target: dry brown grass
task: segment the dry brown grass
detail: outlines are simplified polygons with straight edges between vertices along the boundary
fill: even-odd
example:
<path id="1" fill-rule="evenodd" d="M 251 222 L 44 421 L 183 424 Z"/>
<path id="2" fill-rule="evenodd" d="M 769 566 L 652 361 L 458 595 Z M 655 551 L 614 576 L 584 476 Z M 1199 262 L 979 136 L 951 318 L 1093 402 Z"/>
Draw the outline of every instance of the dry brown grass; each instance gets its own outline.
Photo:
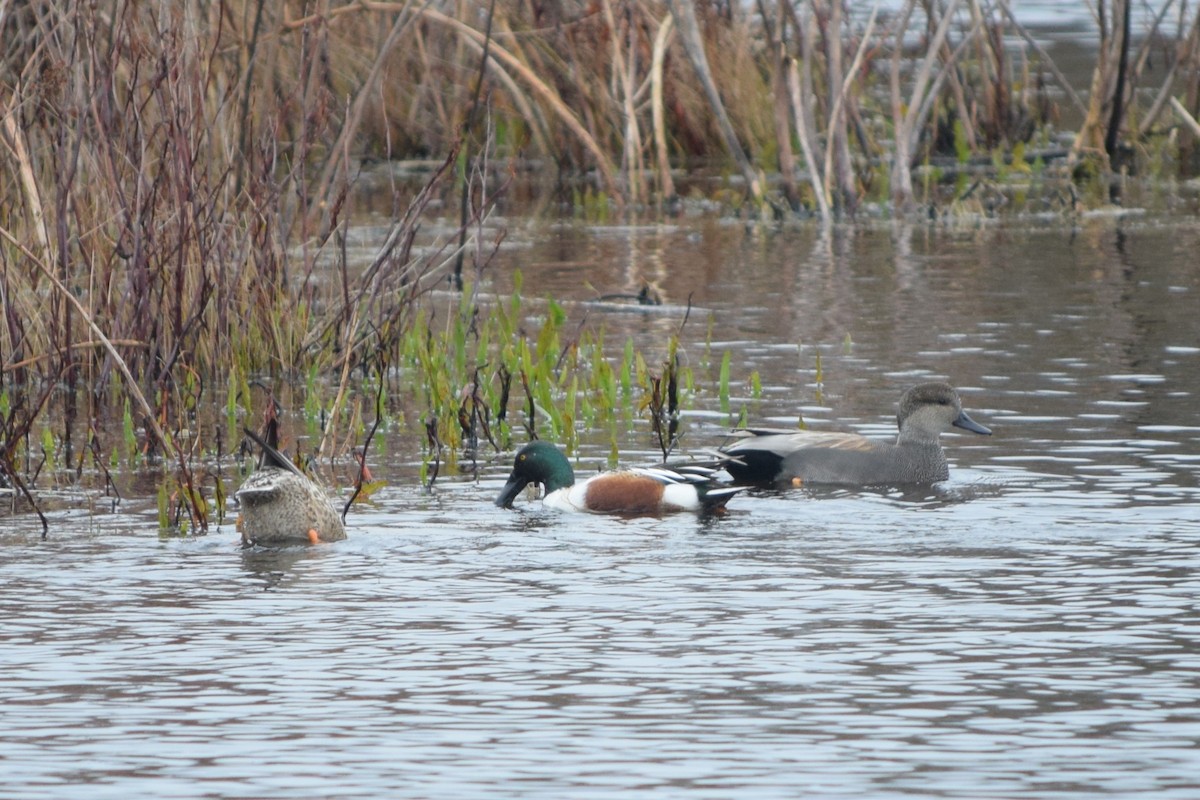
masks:
<path id="1" fill-rule="evenodd" d="M 93 425 L 106 404 L 137 398 L 148 452 L 169 456 L 188 483 L 193 456 L 205 446 L 187 435 L 189 409 L 235 365 L 240 376 L 328 374 L 341 404 L 352 367 L 394 347 L 412 319 L 414 299 L 444 275 L 465 234 L 429 255 L 413 256 L 413 235 L 433 196 L 449 192 L 461 147 L 459 182 L 509 158 L 538 157 L 568 172 L 591 175 L 600 192 L 630 206 L 665 202 L 674 192 L 671 166 L 727 162 L 730 152 L 745 152 L 740 168 L 758 211 L 811 211 L 826 220 L 851 213 L 865 199 L 890 197 L 897 213 L 917 205 L 913 166 L 967 149 L 987 157 L 1033 142 L 1052 114 L 1040 86 L 1063 80 L 1005 4 L 907 2 L 894 17 L 870 17 L 856 4 L 827 0 L 746 4 L 651 0 L 300 2 L 191 0 L 162 4 L 115 0 L 95 4 L 0 0 L 0 397 L 0 468 L 13 481 L 36 420 L 60 394 L 68 453 L 73 424 Z M 1164 2 L 1136 48 L 1124 34 L 1128 0 L 1103 5 L 1104 42 L 1076 155 L 1098 152 L 1106 165 L 1121 150 L 1197 114 L 1200 11 Z M 341 255 L 340 238 L 354 211 L 353 181 L 360 159 L 418 157 L 444 162 L 428 187 L 396 188 L 396 227 L 375 264 L 353 271 Z M 1143 93 L 1154 47 L 1168 66 L 1148 105 Z M 484 212 L 463 193 L 462 229 L 471 232 Z M 778 197 L 760 178 L 782 164 L 789 168 Z M 670 10 L 695 12 L 695 35 L 676 25 Z M 699 80 L 697 53 L 705 54 L 712 85 L 707 93 Z M 730 122 L 724 130 L 715 122 L 719 106 Z M 1012 56 L 1013 41 L 1027 43 L 1019 59 Z"/>

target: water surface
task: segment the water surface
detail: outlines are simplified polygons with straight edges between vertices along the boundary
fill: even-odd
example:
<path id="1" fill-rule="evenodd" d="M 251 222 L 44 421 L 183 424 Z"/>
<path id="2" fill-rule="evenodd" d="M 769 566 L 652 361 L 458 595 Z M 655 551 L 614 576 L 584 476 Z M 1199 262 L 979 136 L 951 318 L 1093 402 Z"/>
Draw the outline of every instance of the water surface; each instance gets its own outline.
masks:
<path id="1" fill-rule="evenodd" d="M 492 267 L 487 290 L 505 293 L 513 266 L 540 292 L 652 354 L 679 326 L 690 297 L 682 348 L 699 386 L 685 415 L 686 447 L 711 446 L 739 413 L 758 423 L 893 435 L 896 398 L 911 383 L 942 378 L 961 388 L 968 411 L 995 436 L 947 435 L 952 480 L 927 490 L 752 492 L 734 499 L 724 519 L 560 517 L 523 498 L 514 513 L 493 507 L 510 454 L 488 460 L 478 477 L 447 475 L 428 495 L 414 485 L 421 441 L 396 434 L 376 471 L 391 484 L 352 517 L 348 541 L 310 549 L 242 552 L 228 524 L 205 537 L 160 540 L 150 494 L 108 511 L 55 510 L 48 541 L 25 515 L 0 520 L 0 775 L 4 797 L 689 797 L 1194 798 L 1200 789 L 1200 503 L 1200 316 L 1197 311 L 1199 230 L 1194 222 L 1103 217 L 1069 226 L 1026 224 L 766 231 L 706 218 L 642 226 L 526 226 Z M 633 293 L 648 283 L 665 305 L 648 311 L 585 304 L 599 293 Z M 732 409 L 725 414 L 712 388 L 722 352 L 734 353 Z M 627 462 L 652 460 L 650 434 L 639 426 L 621 441 Z M 585 433 L 579 472 L 605 462 L 606 438 Z M 750 372 L 761 374 L 763 396 L 750 392 Z"/>

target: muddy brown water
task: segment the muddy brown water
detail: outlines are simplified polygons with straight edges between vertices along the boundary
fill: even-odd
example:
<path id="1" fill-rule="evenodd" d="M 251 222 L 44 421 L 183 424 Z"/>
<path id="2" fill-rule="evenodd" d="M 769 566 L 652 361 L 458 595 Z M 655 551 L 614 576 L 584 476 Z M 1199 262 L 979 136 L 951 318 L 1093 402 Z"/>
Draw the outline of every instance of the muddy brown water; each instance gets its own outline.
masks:
<path id="1" fill-rule="evenodd" d="M 555 296 L 620 342 L 628 335 L 650 353 L 677 329 L 691 297 L 682 351 L 703 383 L 726 349 L 733 354 L 731 412 L 765 424 L 893 435 L 895 400 L 909 384 L 948 379 L 994 436 L 946 435 L 952 479 L 927 491 L 761 491 L 737 497 L 722 520 L 560 517 L 525 497 L 512 512 L 493 507 L 508 456 L 487 462 L 478 478 L 448 475 L 427 495 L 413 481 L 420 441 L 394 436 L 376 470 L 390 485 L 351 518 L 347 542 L 309 549 L 243 553 L 230 525 L 195 539 L 159 540 L 152 496 L 130 498 L 114 513 L 64 504 L 46 542 L 29 516 L 0 519 L 0 794 L 6 798 L 249 797 L 821 797 L 1194 798 L 1200 790 L 1200 226 L 1191 218 L 1101 215 L 1063 221 L 774 230 L 698 216 L 646 226 L 521 223 L 488 275 L 487 290 L 504 294 L 512 267 L 522 268 L 529 296 Z M 688 447 L 717 443 L 730 421 L 711 390 L 689 398 L 684 423 Z M 600 293 L 634 293 L 647 283 L 665 303 L 650 309 L 584 304 Z M 649 461 L 655 453 L 643 428 L 621 435 L 625 461 Z M 606 437 L 582 431 L 581 471 L 605 460 Z M 751 397 L 749 373 L 761 375 L 763 396 Z"/>

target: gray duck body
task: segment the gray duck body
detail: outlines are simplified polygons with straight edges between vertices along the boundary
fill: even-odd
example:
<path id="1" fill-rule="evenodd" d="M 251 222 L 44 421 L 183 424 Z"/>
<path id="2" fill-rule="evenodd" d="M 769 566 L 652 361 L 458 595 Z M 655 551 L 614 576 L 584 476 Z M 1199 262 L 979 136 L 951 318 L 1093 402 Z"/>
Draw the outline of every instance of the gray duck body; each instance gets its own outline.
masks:
<path id="1" fill-rule="evenodd" d="M 734 432 L 737 440 L 720 448 L 723 453 L 737 460 L 726 463 L 726 469 L 737 483 L 770 484 L 806 484 L 878 485 L 929 484 L 949 479 L 948 463 L 940 443 L 940 434 L 954 427 L 989 436 L 991 431 L 973 420 L 963 411 L 958 393 L 945 383 L 927 383 L 908 389 L 901 398 L 898 415 L 899 435 L 894 443 L 868 439 L 858 434 L 798 431 L 792 432 L 753 429 Z"/>
<path id="2" fill-rule="evenodd" d="M 244 543 L 272 546 L 337 541 L 347 538 L 341 517 L 334 508 L 325 490 L 305 475 L 286 457 L 251 431 L 245 431 L 262 449 L 263 456 L 257 469 L 249 475 L 235 494 L 241 509 L 241 530 Z"/>

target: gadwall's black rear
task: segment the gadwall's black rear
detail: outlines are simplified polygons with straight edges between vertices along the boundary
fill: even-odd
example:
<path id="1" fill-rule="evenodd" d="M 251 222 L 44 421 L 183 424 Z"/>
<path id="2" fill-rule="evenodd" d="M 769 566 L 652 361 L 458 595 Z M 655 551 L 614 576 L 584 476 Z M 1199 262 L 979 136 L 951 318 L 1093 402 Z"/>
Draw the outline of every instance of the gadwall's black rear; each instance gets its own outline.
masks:
<path id="1" fill-rule="evenodd" d="M 939 440 L 940 434 L 956 427 L 978 434 L 991 435 L 990 429 L 974 421 L 963 411 L 957 390 L 945 383 L 927 383 L 910 388 L 901 398 L 898 415 L 899 434 L 895 444 L 868 439 L 858 434 L 750 429 L 733 432 L 737 440 L 720 448 L 731 460 L 725 466 L 736 482 L 762 485 L 788 483 L 794 484 L 893 485 L 934 483 L 949 478 L 947 461 Z"/>

